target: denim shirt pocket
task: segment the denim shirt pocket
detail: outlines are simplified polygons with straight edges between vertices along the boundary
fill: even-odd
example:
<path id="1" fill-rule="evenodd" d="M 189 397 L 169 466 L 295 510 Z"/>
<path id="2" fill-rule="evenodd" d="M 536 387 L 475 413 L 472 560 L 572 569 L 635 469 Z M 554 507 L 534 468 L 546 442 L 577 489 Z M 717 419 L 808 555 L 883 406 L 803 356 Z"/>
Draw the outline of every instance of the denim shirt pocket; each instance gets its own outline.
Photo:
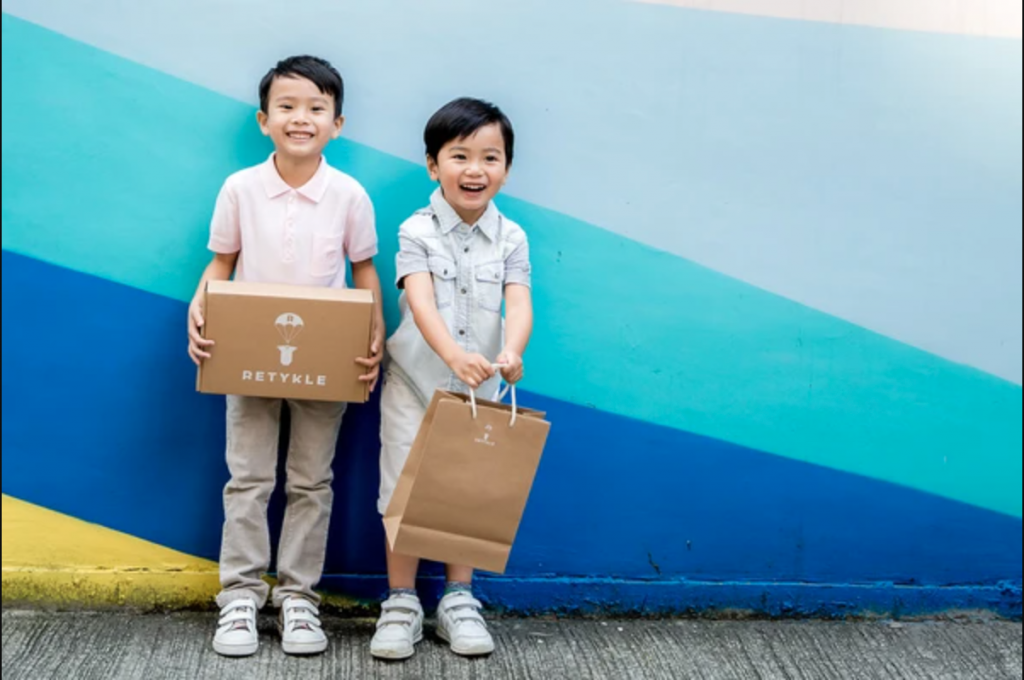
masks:
<path id="1" fill-rule="evenodd" d="M 432 275 L 436 302 L 439 310 L 452 305 L 457 276 L 456 266 L 452 260 L 436 255 L 429 255 L 428 260 L 428 267 Z"/>
<path id="2" fill-rule="evenodd" d="M 502 308 L 505 274 L 505 265 L 503 260 L 479 265 L 475 269 L 475 283 L 477 304 L 481 308 L 493 312 L 500 313 Z"/>

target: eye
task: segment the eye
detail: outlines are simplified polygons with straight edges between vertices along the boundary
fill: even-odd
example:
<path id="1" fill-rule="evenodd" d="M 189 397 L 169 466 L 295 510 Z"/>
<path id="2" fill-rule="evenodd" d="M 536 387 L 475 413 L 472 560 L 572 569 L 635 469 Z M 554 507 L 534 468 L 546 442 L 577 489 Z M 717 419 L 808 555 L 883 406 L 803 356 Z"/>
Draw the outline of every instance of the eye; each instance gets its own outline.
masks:
<path id="1" fill-rule="evenodd" d="M 466 155 L 464 154 L 458 153 L 453 156 L 454 159 L 459 160 L 466 160 Z"/>

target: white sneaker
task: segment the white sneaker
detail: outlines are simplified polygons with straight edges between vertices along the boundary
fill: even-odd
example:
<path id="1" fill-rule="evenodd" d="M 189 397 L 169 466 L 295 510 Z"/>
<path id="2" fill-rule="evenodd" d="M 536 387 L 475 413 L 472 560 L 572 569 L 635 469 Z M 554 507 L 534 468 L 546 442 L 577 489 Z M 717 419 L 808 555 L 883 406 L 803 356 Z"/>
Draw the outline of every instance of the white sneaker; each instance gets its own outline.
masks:
<path id="1" fill-rule="evenodd" d="M 454 653 L 464 656 L 481 656 L 491 654 L 496 647 L 480 612 L 482 604 L 467 592 L 456 592 L 444 596 L 440 603 L 437 614 L 437 635 L 449 644 Z"/>
<path id="2" fill-rule="evenodd" d="M 254 600 L 246 598 L 231 602 L 221 610 L 218 626 L 213 642 L 213 648 L 220 655 L 231 657 L 239 657 L 250 656 L 257 652 L 259 645 L 257 629 L 257 606 Z"/>
<path id="3" fill-rule="evenodd" d="M 393 595 L 382 604 L 382 612 L 377 624 L 377 630 L 371 642 L 371 655 L 379 659 L 394 660 L 403 660 L 412 657 L 415 651 L 415 645 L 423 640 L 424 613 L 418 597 L 411 595 Z"/>
<path id="4" fill-rule="evenodd" d="M 291 597 L 284 600 L 281 606 L 279 618 L 279 628 L 282 638 L 282 648 L 285 653 L 291 655 L 310 655 L 319 654 L 325 651 L 328 645 L 328 640 L 323 630 L 317 606 L 308 600 L 300 597 Z"/>

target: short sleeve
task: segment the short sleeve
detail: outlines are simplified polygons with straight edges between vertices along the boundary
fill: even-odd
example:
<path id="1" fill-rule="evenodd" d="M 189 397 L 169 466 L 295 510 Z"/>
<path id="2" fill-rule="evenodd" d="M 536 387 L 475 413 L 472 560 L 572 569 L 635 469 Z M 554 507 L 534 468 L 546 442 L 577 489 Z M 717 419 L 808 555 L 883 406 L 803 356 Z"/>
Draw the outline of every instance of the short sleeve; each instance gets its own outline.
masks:
<path id="1" fill-rule="evenodd" d="M 208 249 L 219 254 L 233 254 L 241 251 L 241 231 L 237 193 L 231 183 L 227 182 L 222 188 L 218 196 L 211 222 Z"/>
<path id="2" fill-rule="evenodd" d="M 428 248 L 421 238 L 415 236 L 410 228 L 410 222 L 418 218 L 413 218 L 401 226 L 399 233 L 399 249 L 396 259 L 396 284 L 399 289 L 404 288 L 403 282 L 406 277 L 416 273 L 429 272 L 428 255 Z"/>
<path id="3" fill-rule="evenodd" d="M 346 255 L 351 262 L 358 263 L 371 259 L 378 254 L 378 241 L 375 223 L 375 216 L 373 207 L 369 197 L 364 190 L 357 199 L 353 201 L 348 214 L 344 232 L 344 246 Z"/>
<path id="4" fill-rule="evenodd" d="M 505 281 L 506 285 L 513 284 L 531 287 L 532 281 L 528 242 L 524 234 L 521 241 L 507 257 L 505 263 L 506 276 Z"/>

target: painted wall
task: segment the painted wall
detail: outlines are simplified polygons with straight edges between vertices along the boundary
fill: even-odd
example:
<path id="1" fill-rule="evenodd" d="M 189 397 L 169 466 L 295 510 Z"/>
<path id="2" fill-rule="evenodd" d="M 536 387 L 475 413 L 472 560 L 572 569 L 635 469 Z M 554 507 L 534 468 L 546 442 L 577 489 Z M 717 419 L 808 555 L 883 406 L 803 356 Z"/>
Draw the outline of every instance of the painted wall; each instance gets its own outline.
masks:
<path id="1" fill-rule="evenodd" d="M 3 495 L 200 558 L 216 559 L 221 519 L 223 400 L 197 395 L 183 335 L 186 303 L 207 257 L 204 248 L 213 201 L 224 176 L 270 153 L 254 122 L 255 84 L 272 62 L 290 53 L 313 52 L 333 60 L 347 77 L 346 136 L 329 150 L 329 160 L 365 184 L 378 210 L 383 278 L 392 278 L 397 227 L 430 193 L 419 136 L 429 113 L 456 95 L 491 98 L 507 110 L 517 129 L 517 164 L 500 206 L 531 235 L 538 323 L 522 401 L 549 411 L 554 428 L 508 575 L 482 586 L 491 602 L 518 610 L 676 611 L 741 608 L 773 613 L 924 612 L 975 606 L 1021 616 L 1022 342 L 1022 51 L 1019 2 L 993 0 L 951 15 L 905 0 L 902 12 L 879 12 L 858 1 L 837 16 L 825 0 L 794 16 L 786 2 L 655 3 L 606 0 L 260 2 L 4 0 L 2 42 Z M 382 531 L 375 512 L 378 406 L 373 402 L 350 413 L 339 445 L 337 495 L 325 586 L 350 595 L 375 598 L 383 584 Z M 4 574 L 19 566 L 4 520 Z M 389 320 L 396 321 L 396 294 L 387 291 Z"/>

